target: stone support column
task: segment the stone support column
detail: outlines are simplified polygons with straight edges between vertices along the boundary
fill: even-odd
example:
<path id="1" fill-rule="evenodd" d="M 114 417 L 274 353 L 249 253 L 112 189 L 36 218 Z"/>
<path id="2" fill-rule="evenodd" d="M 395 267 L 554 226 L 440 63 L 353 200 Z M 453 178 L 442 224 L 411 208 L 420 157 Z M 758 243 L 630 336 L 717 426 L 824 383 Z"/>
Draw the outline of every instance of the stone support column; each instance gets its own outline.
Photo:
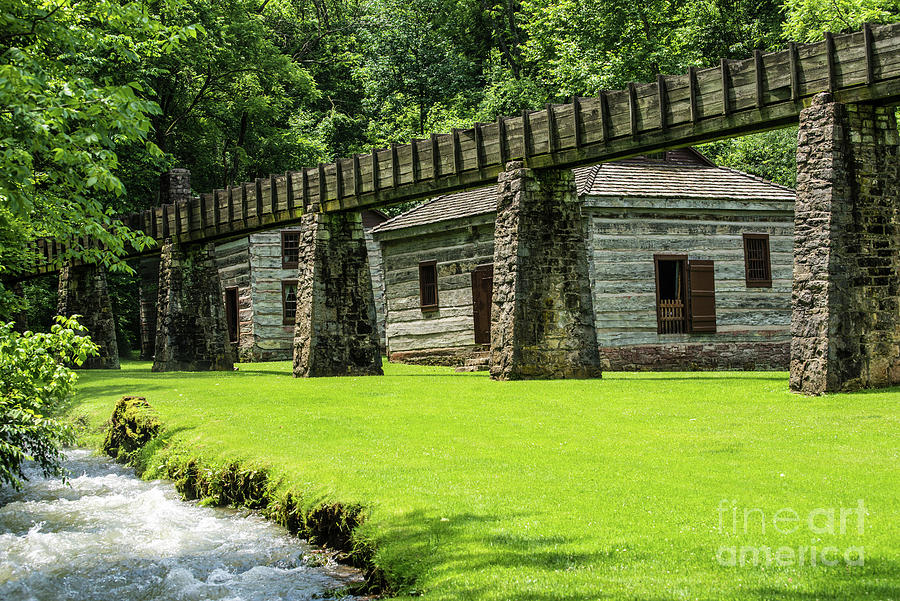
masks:
<path id="1" fill-rule="evenodd" d="M 293 357 L 293 372 L 295 377 L 363 375 L 382 375 L 382 370 L 372 286 L 363 227 L 359 213 L 324 214 L 313 211 L 302 216 L 297 293 L 297 307 Z"/>
<path id="2" fill-rule="evenodd" d="M 494 279 L 491 336 L 491 378 L 504 380 L 527 379 L 593 378 L 601 375 L 588 268 L 586 236 L 581 204 L 576 192 L 574 176 L 571 170 L 531 170 L 518 161 L 508 163 L 498 179 L 498 199 L 494 243 Z"/>
<path id="3" fill-rule="evenodd" d="M 900 156 L 898 152 L 898 130 L 893 108 L 863 105 L 843 105 L 832 101 L 829 94 L 821 94 L 801 113 L 797 157 L 798 180 L 795 227 L 790 388 L 808 394 L 900 384 L 900 221 Z"/>
<path id="4" fill-rule="evenodd" d="M 213 243 L 189 246 L 182 246 L 167 240 L 162 244 L 159 274 L 157 309 L 157 323 L 153 371 L 229 371 L 233 369 L 233 357 L 227 337 L 223 292 L 215 262 L 215 247 Z"/>
<path id="5" fill-rule="evenodd" d="M 80 323 L 87 328 L 89 336 L 99 348 L 97 356 L 89 357 L 81 367 L 87 369 L 120 369 L 117 344 L 115 321 L 107 288 L 106 272 L 103 268 L 95 265 L 74 266 L 65 266 L 60 270 L 58 292 L 58 314 L 64 316 L 81 315 Z"/>
<path id="6" fill-rule="evenodd" d="M 155 340 L 157 325 L 157 311 L 160 257 L 142 257 L 138 262 L 139 292 L 140 345 L 140 360 L 152 360 L 155 353 Z"/>

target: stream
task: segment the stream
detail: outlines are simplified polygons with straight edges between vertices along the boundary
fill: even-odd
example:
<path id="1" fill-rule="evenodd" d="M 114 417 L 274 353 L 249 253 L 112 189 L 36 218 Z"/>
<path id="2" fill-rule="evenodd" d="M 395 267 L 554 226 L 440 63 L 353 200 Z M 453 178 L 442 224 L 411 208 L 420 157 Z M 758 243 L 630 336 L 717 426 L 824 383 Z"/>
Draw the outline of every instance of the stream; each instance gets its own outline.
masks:
<path id="1" fill-rule="evenodd" d="M 130 469 L 80 449 L 68 450 L 65 466 L 71 474 L 68 486 L 59 479 L 45 479 L 35 465 L 26 467 L 29 480 L 21 491 L 0 486 L 0 598 L 4 601 L 148 601 L 153 600 L 292 601 L 342 598 L 333 591 L 359 580 L 355 572 L 324 560 L 302 541 L 289 536 L 284 529 L 246 512 L 202 507 L 182 500 L 170 482 L 141 480 Z"/>

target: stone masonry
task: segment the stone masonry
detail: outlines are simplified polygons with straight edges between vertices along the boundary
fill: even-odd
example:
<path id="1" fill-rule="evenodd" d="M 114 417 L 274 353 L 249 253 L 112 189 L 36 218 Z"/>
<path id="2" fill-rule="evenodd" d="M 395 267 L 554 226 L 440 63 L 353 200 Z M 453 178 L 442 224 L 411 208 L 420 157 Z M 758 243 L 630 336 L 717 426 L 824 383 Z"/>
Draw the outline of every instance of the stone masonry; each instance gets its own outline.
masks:
<path id="1" fill-rule="evenodd" d="M 498 178 L 497 215 L 494 240 L 494 279 L 491 336 L 491 377 L 499 380 L 578 378 L 600 377 L 601 372 L 588 270 L 586 241 L 581 203 L 577 196 L 572 170 L 532 171 L 520 161 L 509 162 Z"/>
<path id="2" fill-rule="evenodd" d="M 213 243 L 196 246 L 181 246 L 167 239 L 162 246 L 159 272 L 157 329 L 155 339 L 155 356 L 152 370 L 157 372 L 176 371 L 229 371 L 233 369 L 232 351 L 228 342 L 222 289 L 215 262 L 215 247 Z"/>
<path id="3" fill-rule="evenodd" d="M 81 315 L 80 323 L 87 328 L 89 336 L 99 348 L 98 355 L 87 359 L 81 367 L 88 369 L 120 369 L 117 344 L 115 321 L 107 289 L 106 271 L 95 264 L 75 267 L 65 265 L 59 272 L 58 301 L 58 314 L 64 316 Z"/>
<path id="4" fill-rule="evenodd" d="M 832 101 L 828 94 L 821 94 L 801 113 L 797 156 L 798 176 L 792 305 L 791 390 L 809 394 L 900 384 L 900 219 L 900 157 L 898 153 L 898 131 L 893 108 L 862 105 L 843 105 Z"/>
<path id="5" fill-rule="evenodd" d="M 374 300 L 361 217 L 359 213 L 337 214 L 322 214 L 313 210 L 302 217 L 300 242 L 296 321 L 293 357 L 293 372 L 295 377 L 362 375 L 382 375 L 382 370 Z"/>

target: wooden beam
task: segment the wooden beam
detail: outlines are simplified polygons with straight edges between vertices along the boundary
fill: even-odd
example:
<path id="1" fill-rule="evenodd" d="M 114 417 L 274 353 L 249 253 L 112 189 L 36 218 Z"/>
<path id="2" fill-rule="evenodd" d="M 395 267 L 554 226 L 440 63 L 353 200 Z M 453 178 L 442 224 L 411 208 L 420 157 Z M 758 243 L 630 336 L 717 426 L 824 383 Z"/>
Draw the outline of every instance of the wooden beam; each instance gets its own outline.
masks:
<path id="1" fill-rule="evenodd" d="M 605 91 L 600 91 L 599 94 L 600 116 L 601 126 L 601 141 L 605 143 L 610 139 L 610 120 L 611 122 L 608 99 Z"/>
<path id="2" fill-rule="evenodd" d="M 379 163 L 378 152 L 376 149 L 372 149 L 371 153 L 372 165 L 372 185 L 373 193 L 377 193 L 380 188 L 380 167 Z"/>
<path id="3" fill-rule="evenodd" d="M 294 217 L 295 197 L 293 182 L 293 177 L 296 172 L 290 171 L 285 172 L 286 190 L 286 209 L 291 217 Z"/>
<path id="4" fill-rule="evenodd" d="M 690 112 L 690 120 L 693 124 L 699 120 L 699 111 L 697 97 L 697 90 L 698 86 L 697 79 L 697 68 L 693 66 L 689 68 L 688 77 Z"/>
<path id="5" fill-rule="evenodd" d="M 756 106 L 761 107 L 765 104 L 764 97 L 764 77 L 765 79 L 764 64 L 762 54 L 760 50 L 754 50 L 754 70 L 756 89 Z"/>
<path id="6" fill-rule="evenodd" d="M 451 133 L 452 139 L 452 172 L 455 174 L 459 173 L 463 168 L 463 160 L 460 137 L 460 129 L 456 128 L 453 128 Z"/>
<path id="7" fill-rule="evenodd" d="M 727 59 L 722 58 L 720 62 L 721 83 L 722 105 L 722 114 L 727 116 L 731 113 L 730 100 L 730 70 Z"/>
<path id="8" fill-rule="evenodd" d="M 558 136 L 558 126 L 556 120 L 556 116 L 552 103 L 548 103 L 545 105 L 545 109 L 547 116 L 547 128 L 548 150 L 551 154 L 555 153 L 559 145 Z"/>
<path id="9" fill-rule="evenodd" d="M 270 174 L 269 181 L 270 179 L 270 211 L 274 216 L 278 210 L 278 205 L 279 199 L 277 189 L 277 178 L 275 174 Z"/>
<path id="10" fill-rule="evenodd" d="M 505 169 L 505 165 L 509 160 L 509 153 L 507 135 L 507 126 L 505 117 L 501 116 L 497 119 L 499 143 L 499 150 L 501 171 Z"/>
<path id="11" fill-rule="evenodd" d="M 788 47 L 790 78 L 791 100 L 795 102 L 800 99 L 800 85 L 799 62 L 796 43 L 791 42 Z"/>
<path id="12" fill-rule="evenodd" d="M 398 152 L 398 146 L 396 143 L 392 143 L 390 148 L 391 152 L 392 180 L 392 185 L 395 189 L 399 187 L 400 183 L 400 172 Z M 412 144 L 413 154 L 415 156 L 415 146 Z M 412 175 L 415 182 L 415 174 Z"/>
<path id="13" fill-rule="evenodd" d="M 574 146 L 579 149 L 584 143 L 584 128 L 582 112 L 581 100 L 575 95 L 572 100 L 573 112 Z"/>
<path id="14" fill-rule="evenodd" d="M 659 115 L 660 128 L 664 130 L 668 128 L 668 100 L 666 80 L 665 76 L 662 74 L 657 74 L 657 87 Z"/>
<path id="15" fill-rule="evenodd" d="M 436 180 L 440 176 L 441 166 L 438 138 L 437 134 L 432 133 L 430 137 L 432 162 L 432 178 Z"/>
<path id="16" fill-rule="evenodd" d="M 828 79 L 828 91 L 833 93 L 837 88 L 836 79 L 835 55 L 836 53 L 834 39 L 832 33 L 825 31 L 825 42 Z"/>
<path id="17" fill-rule="evenodd" d="M 871 25 L 867 22 L 863 27 L 864 42 L 866 69 L 866 83 L 870 85 L 875 82 L 875 62 L 873 45 L 874 47 L 874 38 Z"/>
<path id="18" fill-rule="evenodd" d="M 531 132 L 530 113 L 529 109 L 523 109 L 521 113 L 522 123 L 522 135 L 524 158 L 528 158 L 533 154 L 533 149 Z"/>
<path id="19" fill-rule="evenodd" d="M 635 83 L 630 82 L 627 84 L 629 108 L 630 134 L 633 138 L 637 138 L 638 134 L 638 113 L 639 111 L 637 103 L 637 97 Z"/>
<path id="20" fill-rule="evenodd" d="M 484 168 L 485 162 L 484 137 L 483 131 L 481 123 L 476 123 L 474 127 L 474 134 L 476 167 L 479 172 Z"/>

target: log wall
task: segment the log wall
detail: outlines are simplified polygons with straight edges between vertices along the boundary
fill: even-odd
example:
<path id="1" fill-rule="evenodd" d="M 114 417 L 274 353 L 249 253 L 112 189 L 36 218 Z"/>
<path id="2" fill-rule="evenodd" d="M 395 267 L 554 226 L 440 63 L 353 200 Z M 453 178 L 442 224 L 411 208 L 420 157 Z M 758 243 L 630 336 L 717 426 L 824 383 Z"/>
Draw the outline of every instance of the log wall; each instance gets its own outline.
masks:
<path id="1" fill-rule="evenodd" d="M 585 203 L 585 228 L 589 235 L 589 268 L 598 341 L 601 349 L 633 348 L 636 354 L 613 353 L 611 368 L 641 369 L 641 356 L 660 362 L 660 348 L 667 348 L 666 359 L 681 367 L 786 367 L 787 347 L 790 339 L 793 212 L 793 203 L 672 199 L 661 203 L 658 199 L 589 197 Z M 385 271 L 388 352 L 392 360 L 438 364 L 459 364 L 483 348 L 474 343 L 471 272 L 477 265 L 492 262 L 493 255 L 494 213 L 400 230 L 375 233 L 382 249 Z M 691 259 L 709 259 L 715 262 L 717 333 L 711 334 L 657 335 L 654 264 L 654 253 L 688 254 Z M 747 288 L 745 278 L 742 233 L 769 233 L 772 270 L 772 288 Z M 425 313 L 419 307 L 418 263 L 435 260 L 438 268 L 439 310 Z M 714 355 L 694 364 L 692 357 L 705 347 Z M 756 349 L 763 349 L 775 359 L 767 364 Z M 717 363 L 715 356 L 732 355 L 730 360 Z"/>

